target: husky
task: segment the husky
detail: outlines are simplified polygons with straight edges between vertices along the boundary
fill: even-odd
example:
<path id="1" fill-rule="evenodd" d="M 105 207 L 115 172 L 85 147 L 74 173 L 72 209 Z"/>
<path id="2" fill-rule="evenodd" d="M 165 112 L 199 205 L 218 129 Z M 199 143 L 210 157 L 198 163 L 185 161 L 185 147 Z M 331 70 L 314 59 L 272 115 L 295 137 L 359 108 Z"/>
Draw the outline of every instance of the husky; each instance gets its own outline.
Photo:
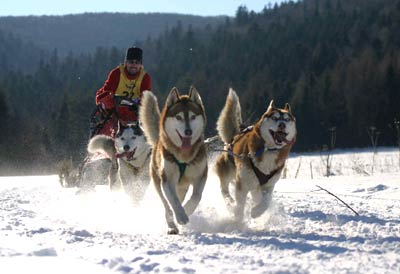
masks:
<path id="1" fill-rule="evenodd" d="M 106 154 L 111 161 L 111 168 L 109 176 L 109 185 L 111 190 L 117 190 L 122 187 L 133 200 L 135 204 L 142 200 L 149 183 L 148 169 L 150 160 L 151 148 L 147 142 L 139 123 L 137 122 L 132 124 L 124 125 L 119 121 L 115 139 L 105 135 L 98 135 L 90 139 L 88 146 L 88 152 L 93 154 L 98 152 Z"/>
<path id="2" fill-rule="evenodd" d="M 88 155 L 78 166 L 74 167 L 73 164 L 72 159 L 64 160 L 59 163 L 59 179 L 60 183 L 63 188 L 69 188 L 76 187 L 79 189 L 76 194 L 80 194 L 94 191 L 96 185 L 104 185 L 108 184 L 109 180 L 109 171 L 111 166 L 111 162 L 108 158 L 101 155 Z"/>
<path id="3" fill-rule="evenodd" d="M 287 102 L 283 109 L 276 108 L 273 100 L 271 100 L 267 110 L 255 124 L 242 130 L 242 122 L 240 102 L 235 90 L 230 89 L 224 106 L 217 121 L 217 133 L 225 144 L 224 152 L 218 157 L 215 166 L 215 170 L 220 180 L 220 190 L 228 208 L 232 210 L 236 220 L 243 220 L 246 201 L 248 193 L 251 194 L 253 205 L 251 212 L 251 217 L 256 218 L 262 215 L 268 208 L 272 198 L 272 193 L 275 185 L 279 179 L 290 151 L 296 139 L 296 121 L 291 111 L 290 106 Z M 232 181 L 234 185 L 234 199 L 231 195 L 229 186 Z"/>
<path id="4" fill-rule="evenodd" d="M 199 92 L 192 86 L 188 95 L 180 95 L 178 89 L 174 87 L 170 92 L 161 113 L 158 107 L 157 98 L 149 91 L 144 92 L 139 115 L 143 124 L 143 129 L 146 136 L 153 149 L 150 164 L 150 176 L 165 208 L 165 215 L 168 228 L 168 234 L 178 234 L 179 231 L 174 219 L 174 215 L 178 224 L 184 225 L 189 222 L 189 216 L 194 212 L 200 202 L 207 177 L 208 171 L 206 149 L 204 142 L 204 133 L 206 122 L 205 110 Z M 182 205 L 190 185 L 192 186 L 192 193 L 189 199 Z"/>

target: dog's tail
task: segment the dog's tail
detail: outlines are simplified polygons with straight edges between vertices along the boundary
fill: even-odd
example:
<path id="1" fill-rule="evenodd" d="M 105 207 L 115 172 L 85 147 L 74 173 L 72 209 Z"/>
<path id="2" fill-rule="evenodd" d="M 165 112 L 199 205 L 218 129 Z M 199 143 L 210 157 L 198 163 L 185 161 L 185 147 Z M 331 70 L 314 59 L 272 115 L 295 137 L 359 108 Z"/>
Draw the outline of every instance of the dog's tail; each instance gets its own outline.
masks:
<path id="1" fill-rule="evenodd" d="M 158 106 L 158 102 L 156 97 L 153 93 L 149 91 L 144 91 L 141 101 L 141 106 L 139 109 L 139 115 L 143 130 L 149 144 L 154 147 L 157 143 L 159 139 L 159 131 L 160 111 Z"/>
<path id="2" fill-rule="evenodd" d="M 238 97 L 235 91 L 230 87 L 229 93 L 226 100 L 224 108 L 223 108 L 217 121 L 217 130 L 220 137 L 224 143 L 228 144 L 232 142 L 235 135 L 240 132 L 240 125 L 242 124 L 241 109 L 240 102 Z"/>
<path id="3" fill-rule="evenodd" d="M 116 150 L 115 148 L 114 141 L 111 137 L 104 135 L 97 135 L 90 139 L 87 149 L 89 153 L 93 153 L 100 152 L 107 154 L 107 155 L 110 159 L 114 159 L 116 154 Z"/>

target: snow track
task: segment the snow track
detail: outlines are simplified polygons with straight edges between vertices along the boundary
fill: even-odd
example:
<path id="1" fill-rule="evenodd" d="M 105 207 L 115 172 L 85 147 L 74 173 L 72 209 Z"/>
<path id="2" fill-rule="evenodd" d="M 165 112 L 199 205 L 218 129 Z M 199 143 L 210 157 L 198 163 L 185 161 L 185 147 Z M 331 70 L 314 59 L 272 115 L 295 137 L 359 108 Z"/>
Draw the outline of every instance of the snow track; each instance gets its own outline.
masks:
<path id="1" fill-rule="evenodd" d="M 64 189 L 60 187 L 57 176 L 19 177 L 0 177 L 0 265 L 3 273 L 144 273 L 148 272 L 199 273 L 400 273 L 400 172 L 377 173 L 373 176 L 349 175 L 316 178 L 312 180 L 308 176 L 280 180 L 275 190 L 272 208 L 260 218 L 240 224 L 234 222 L 226 210 L 219 191 L 218 180 L 211 170 L 200 206 L 190 218 L 190 223 L 181 229 L 181 235 L 167 235 L 163 209 L 152 187 L 148 189 L 145 199 L 140 207 L 134 208 L 123 193 L 110 193 L 105 186 L 97 186 L 96 192 L 85 195 L 76 195 L 76 188 Z M 318 191 L 317 185 L 326 188 L 340 197 L 361 215 L 357 216 L 332 196 L 323 191 Z M 288 168 L 295 169 L 297 164 L 289 162 Z"/>

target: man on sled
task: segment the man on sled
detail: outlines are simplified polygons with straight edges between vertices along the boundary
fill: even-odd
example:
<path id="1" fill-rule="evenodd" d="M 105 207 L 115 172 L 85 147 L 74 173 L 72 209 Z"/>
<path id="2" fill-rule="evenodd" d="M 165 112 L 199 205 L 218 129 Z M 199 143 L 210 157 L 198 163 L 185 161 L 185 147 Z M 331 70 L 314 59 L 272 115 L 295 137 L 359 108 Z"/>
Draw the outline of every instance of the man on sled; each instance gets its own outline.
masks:
<path id="1" fill-rule="evenodd" d="M 132 47 L 127 50 L 124 64 L 118 66 L 109 73 L 108 77 L 103 86 L 96 92 L 96 102 L 97 108 L 92 118 L 91 137 L 98 134 L 104 134 L 113 137 L 118 124 L 118 120 L 124 123 L 127 123 L 138 120 L 138 108 L 143 91 L 147 90 L 151 90 L 151 77 L 144 69 L 142 62 L 142 50 L 137 47 Z"/>
<path id="2" fill-rule="evenodd" d="M 127 49 L 124 63 L 111 70 L 105 83 L 96 93 L 96 107 L 91 117 L 90 126 L 90 138 L 99 135 L 106 135 L 114 139 L 119 128 L 129 125 L 139 127 L 138 118 L 138 109 L 143 91 L 147 90 L 151 90 L 151 77 L 144 69 L 142 62 L 143 50 L 135 46 Z M 97 184 L 106 184 L 111 164 L 107 154 L 101 153 L 95 153 L 87 156 L 77 169 L 71 171 L 70 168 L 63 167 L 59 174 L 60 182 L 63 187 L 75 187 L 92 188 Z"/>

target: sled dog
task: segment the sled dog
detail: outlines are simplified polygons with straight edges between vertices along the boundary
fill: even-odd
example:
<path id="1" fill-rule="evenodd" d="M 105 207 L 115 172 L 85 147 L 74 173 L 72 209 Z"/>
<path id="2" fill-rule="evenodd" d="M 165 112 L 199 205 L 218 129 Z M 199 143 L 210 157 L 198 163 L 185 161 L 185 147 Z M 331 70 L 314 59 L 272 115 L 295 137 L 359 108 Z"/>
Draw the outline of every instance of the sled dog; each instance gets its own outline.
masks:
<path id="1" fill-rule="evenodd" d="M 251 217 L 256 218 L 263 214 L 268 207 L 272 198 L 272 193 L 275 185 L 280 177 L 287 158 L 296 138 L 296 121 L 287 102 L 283 109 L 276 108 L 272 99 L 266 111 L 255 124 L 243 130 L 240 129 L 242 122 L 240 102 L 236 92 L 232 89 L 230 89 L 224 106 L 217 121 L 217 128 L 218 134 L 225 144 L 225 151 L 217 159 L 215 167 L 216 173 L 220 180 L 220 187 L 222 195 L 229 209 L 233 209 L 234 218 L 240 221 L 244 218 L 244 211 L 247 195 L 251 194 L 253 205 L 251 211 Z M 229 183 L 234 182 L 234 199 L 229 192 Z"/>
<path id="2" fill-rule="evenodd" d="M 97 153 L 95 152 L 105 153 L 111 161 L 111 168 L 109 182 L 111 190 L 115 190 L 121 187 L 128 193 L 136 204 L 143 198 L 149 182 L 148 169 L 150 160 L 151 148 L 147 142 L 140 126 L 138 122 L 126 125 L 122 125 L 119 121 L 115 139 L 105 135 L 98 135 L 89 140 L 88 149 L 88 153 Z"/>
<path id="3" fill-rule="evenodd" d="M 79 189 L 77 193 L 78 194 L 94 191 L 96 185 L 104 185 L 108 184 L 109 180 L 109 173 L 111 165 L 111 161 L 106 157 L 92 157 L 89 154 L 78 166 L 74 167 L 73 164 L 72 159 L 64 160 L 59 163 L 60 168 L 59 171 L 59 180 L 62 187 L 67 188 L 78 187 Z"/>
<path id="4" fill-rule="evenodd" d="M 204 142 L 204 134 L 206 119 L 203 103 L 199 94 L 195 88 L 191 87 L 188 95 L 180 95 L 177 87 L 171 90 L 161 113 L 158 107 L 157 99 L 149 90 L 143 94 L 142 105 L 139 111 L 145 135 L 152 147 L 152 153 L 150 167 L 150 176 L 165 208 L 165 215 L 168 228 L 168 234 L 178 234 L 179 231 L 174 219 L 175 215 L 176 222 L 181 225 L 188 223 L 190 215 L 194 212 L 201 199 L 208 173 L 206 149 Z M 192 185 L 192 196 L 182 205 L 190 185 Z"/>

